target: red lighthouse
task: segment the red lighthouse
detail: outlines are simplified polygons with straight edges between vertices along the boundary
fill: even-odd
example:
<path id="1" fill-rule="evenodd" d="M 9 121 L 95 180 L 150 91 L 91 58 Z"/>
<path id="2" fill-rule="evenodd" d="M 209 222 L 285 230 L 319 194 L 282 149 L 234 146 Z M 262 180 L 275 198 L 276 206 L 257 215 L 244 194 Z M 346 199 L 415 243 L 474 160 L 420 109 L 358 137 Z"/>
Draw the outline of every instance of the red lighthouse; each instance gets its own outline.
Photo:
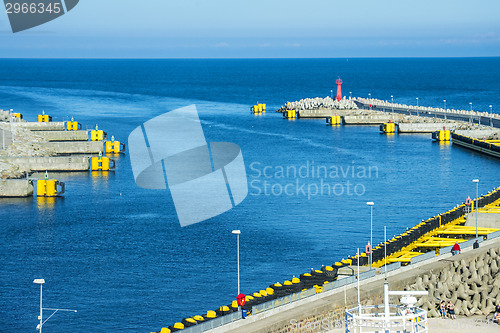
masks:
<path id="1" fill-rule="evenodd" d="M 341 87 L 342 81 L 339 77 L 336 81 L 337 87 L 337 94 L 336 98 L 338 102 L 339 101 L 342 99 Z"/>

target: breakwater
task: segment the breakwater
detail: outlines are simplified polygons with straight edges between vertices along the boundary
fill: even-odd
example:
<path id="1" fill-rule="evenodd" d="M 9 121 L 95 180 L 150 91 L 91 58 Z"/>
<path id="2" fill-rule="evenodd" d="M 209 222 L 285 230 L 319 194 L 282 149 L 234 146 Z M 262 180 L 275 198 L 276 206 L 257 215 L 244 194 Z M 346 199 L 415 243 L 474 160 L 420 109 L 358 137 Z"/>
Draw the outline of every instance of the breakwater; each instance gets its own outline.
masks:
<path id="1" fill-rule="evenodd" d="M 492 136 L 492 138 L 488 139 L 484 137 L 480 139 L 467 136 L 456 133 L 451 134 L 453 140 L 453 144 L 454 144 L 473 150 L 490 155 L 495 157 L 500 158 L 500 140 L 494 139 L 497 136 Z"/>
<path id="2" fill-rule="evenodd" d="M 426 273 L 417 276 L 415 282 L 406 286 L 404 290 L 427 290 L 430 295 L 420 298 L 416 305 L 428 311 L 430 317 L 440 317 L 436 305 L 441 300 L 451 300 L 455 307 L 456 314 L 468 316 L 477 315 L 487 315 L 494 311 L 497 300 L 500 295 L 500 248 L 496 247 L 492 247 L 480 253 L 476 256 L 465 256 L 461 259 L 452 262 L 440 269 L 432 270 Z"/>
<path id="3" fill-rule="evenodd" d="M 500 115 L 495 113 L 464 110 L 449 109 L 409 105 L 396 103 L 375 99 L 367 99 L 358 97 L 353 99 L 357 106 L 361 109 L 378 111 L 414 115 L 421 117 L 440 119 L 462 121 L 500 128 Z"/>
<path id="4" fill-rule="evenodd" d="M 48 179 L 48 171 L 110 171 L 115 167 L 113 158 L 124 152 L 125 145 L 113 139 L 107 140 L 107 133 L 97 128 L 93 130 L 81 130 L 82 125 L 72 119 L 71 121 L 52 121 L 52 117 L 43 113 L 37 117 L 37 122 L 27 122 L 20 113 L 14 113 L 7 111 L 0 111 L 0 125 L 2 142 L 0 146 L 0 172 L 2 180 L 0 184 L 0 197 L 25 197 L 35 194 L 39 196 L 56 196 L 64 193 L 64 183 L 54 179 Z M 33 178 L 33 172 L 45 172 L 45 179 Z"/>
<path id="5" fill-rule="evenodd" d="M 369 254 L 363 253 L 334 262 L 331 266 L 324 266 L 319 269 L 308 272 L 281 283 L 273 284 L 266 288 L 247 295 L 245 307 L 250 317 L 258 315 L 265 318 L 277 316 L 279 312 L 290 310 L 302 304 L 307 304 L 319 294 L 338 294 L 342 292 L 342 287 L 352 286 L 356 280 L 357 265 L 365 267 L 359 277 L 363 280 L 375 279 L 381 272 L 381 268 L 387 266 L 390 271 L 394 271 L 406 266 L 415 267 L 427 261 L 451 256 L 451 246 L 456 241 L 462 244 L 462 248 L 470 248 L 474 239 L 475 231 L 465 225 L 466 217 L 471 211 L 468 204 L 464 203 L 448 211 L 423 221 L 403 233 L 375 246 L 373 250 L 373 269 L 369 269 Z M 237 327 L 240 322 L 241 315 L 234 301 L 229 306 L 222 306 L 218 309 L 210 310 L 205 314 L 185 318 L 177 323 L 163 329 L 163 333 L 181 330 L 188 332 L 202 332 L 220 327 L 219 331 L 224 332 Z M 472 207 L 486 209 L 500 206 L 500 187 L 485 195 L 475 199 L 471 203 Z M 487 239 L 493 239 L 500 236 L 498 229 L 490 228 L 480 228 L 480 235 Z M 401 288 L 406 287 L 410 288 L 409 282 L 415 280 L 415 275 L 411 270 L 407 270 L 406 279 L 397 285 Z M 342 317 L 340 304 L 334 310 L 336 317 L 332 319 L 337 320 Z M 365 292 L 373 300 L 379 291 L 373 289 Z M 280 332 L 285 324 L 281 321 L 276 332 Z M 482 242 L 484 238 L 476 239 Z M 342 303 L 337 299 L 336 304 Z"/>
<path id="6" fill-rule="evenodd" d="M 418 298 L 417 306 L 428 310 L 428 317 L 439 317 L 436 307 L 441 300 L 452 300 L 456 307 L 456 313 L 462 316 L 485 315 L 491 312 L 500 283 L 500 276 L 495 268 L 487 270 L 486 265 L 498 266 L 500 247 L 500 239 L 498 233 L 488 235 L 477 250 L 470 245 L 462 247 L 462 254 L 454 256 L 450 253 L 445 253 L 402 267 L 397 264 L 387 265 L 387 279 L 391 290 L 427 290 L 430 295 Z M 281 333 L 290 332 L 299 333 L 327 331 L 344 328 L 344 310 L 357 306 L 357 283 L 355 278 L 350 281 L 346 279 L 338 280 L 333 284 L 338 284 L 335 288 L 307 298 L 293 301 L 275 308 L 257 314 L 244 320 L 236 321 L 210 330 L 215 333 L 244 331 L 251 333 Z M 359 274 L 361 303 L 364 306 L 382 304 L 383 297 L 384 269 L 371 276 Z M 399 303 L 399 299 L 393 297 L 390 301 L 392 305 Z M 480 276 L 471 269 L 473 267 L 487 276 Z"/>
<path id="7" fill-rule="evenodd" d="M 283 113 L 284 118 L 288 119 L 303 118 L 325 118 L 328 125 L 336 126 L 341 124 L 350 125 L 379 125 L 382 133 L 432 133 L 434 139 L 442 141 L 438 133 L 442 131 L 455 131 L 453 135 L 446 136 L 446 141 L 453 139 L 454 144 L 496 157 L 500 157 L 499 141 L 500 135 L 500 115 L 494 113 L 438 108 L 391 103 L 376 99 L 367 99 L 356 97 L 333 102 L 330 97 L 322 98 L 307 99 L 288 103 L 276 111 Z"/>
<path id="8" fill-rule="evenodd" d="M 287 110 L 305 111 L 306 110 L 322 110 L 326 109 L 337 110 L 354 110 L 359 108 L 354 102 L 354 100 L 344 98 L 339 101 L 333 99 L 329 96 L 323 98 L 308 98 L 293 102 L 287 102 L 284 106 L 280 108 L 277 112 L 283 112 Z"/>

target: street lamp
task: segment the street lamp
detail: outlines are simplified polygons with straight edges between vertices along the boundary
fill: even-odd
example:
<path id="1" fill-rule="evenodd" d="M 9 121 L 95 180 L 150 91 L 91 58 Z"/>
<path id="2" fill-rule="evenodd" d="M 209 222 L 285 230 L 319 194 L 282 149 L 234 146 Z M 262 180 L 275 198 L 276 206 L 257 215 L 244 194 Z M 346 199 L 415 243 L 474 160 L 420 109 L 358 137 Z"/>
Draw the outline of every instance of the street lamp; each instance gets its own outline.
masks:
<path id="1" fill-rule="evenodd" d="M 444 105 L 444 109 L 446 112 L 446 100 L 447 99 L 443 100 Z"/>
<path id="2" fill-rule="evenodd" d="M 371 97 L 371 93 L 368 93 L 368 94 L 370 101 L 370 111 L 372 108 Z"/>
<path id="3" fill-rule="evenodd" d="M 372 232 L 373 228 L 373 210 L 374 202 L 369 202 L 365 203 L 369 206 L 370 206 L 370 244 L 370 270 L 372 267 L 372 246 L 373 242 L 372 238 L 373 236 Z"/>
<path id="4" fill-rule="evenodd" d="M 417 109 L 419 105 L 419 99 L 417 96 L 416 100 L 417 104 Z"/>
<path id="5" fill-rule="evenodd" d="M 53 315 L 59 311 L 62 311 L 77 312 L 77 310 L 67 309 L 42 308 L 42 287 L 46 280 L 42 279 L 34 279 L 33 283 L 36 284 L 40 285 L 40 314 L 38 318 L 40 322 L 37 326 L 36 329 L 41 333 L 42 333 L 42 327 Z M 43 320 L 43 310 L 47 310 L 54 311 L 44 322 Z"/>
<path id="6" fill-rule="evenodd" d="M 492 112 L 492 105 L 489 105 L 490 111 L 491 114 Z"/>
<path id="7" fill-rule="evenodd" d="M 331 96 L 330 96 L 333 100 L 333 90 L 331 90 Z"/>
<path id="8" fill-rule="evenodd" d="M 470 106 L 470 111 L 474 111 L 472 109 L 472 102 L 469 102 Z"/>
<path id="9" fill-rule="evenodd" d="M 37 329 L 39 329 L 40 333 L 42 333 L 43 317 L 42 298 L 42 288 L 45 281 L 44 279 L 34 279 L 33 283 L 41 285 L 40 286 L 40 314 L 38 318 L 40 322 L 37 326 Z"/>
<path id="10" fill-rule="evenodd" d="M 392 111 L 393 113 L 394 111 L 394 107 L 393 102 L 394 104 L 393 99 L 393 95 L 389 96 L 391 97 Z"/>
<path id="11" fill-rule="evenodd" d="M 478 216 L 479 212 L 478 197 L 479 197 L 478 193 L 478 189 L 479 179 L 474 179 L 472 180 L 475 184 L 476 183 L 476 217 L 476 239 L 478 236 Z"/>
<path id="12" fill-rule="evenodd" d="M 238 296 L 240 293 L 240 269 L 239 250 L 239 236 L 241 233 L 241 231 L 239 230 L 233 230 L 232 233 L 237 235 L 237 278 L 238 288 L 237 286 L 238 292 Z"/>
<path id="13" fill-rule="evenodd" d="M 352 97 L 352 92 L 349 92 L 350 96 L 350 100 Z"/>

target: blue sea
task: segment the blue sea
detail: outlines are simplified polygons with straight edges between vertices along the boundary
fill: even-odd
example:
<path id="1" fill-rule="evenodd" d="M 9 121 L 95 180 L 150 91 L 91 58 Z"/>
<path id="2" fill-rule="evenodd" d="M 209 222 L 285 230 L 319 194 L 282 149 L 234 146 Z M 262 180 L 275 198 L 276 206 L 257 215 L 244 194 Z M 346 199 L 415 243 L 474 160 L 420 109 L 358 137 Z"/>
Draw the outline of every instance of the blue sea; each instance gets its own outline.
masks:
<path id="1" fill-rule="evenodd" d="M 231 230 L 240 229 L 241 291 L 247 294 L 354 254 L 370 240 L 370 211 L 366 201 L 375 201 L 373 213 L 374 243 L 382 242 L 384 225 L 391 237 L 428 218 L 452 208 L 475 194 L 474 178 L 479 178 L 480 194 L 500 186 L 500 160 L 463 149 L 433 142 L 429 135 L 381 135 L 377 127 L 327 127 L 323 119 L 284 120 L 275 110 L 288 101 L 329 95 L 338 76 L 343 79 L 343 95 L 380 98 L 413 105 L 418 96 L 420 105 L 441 107 L 445 98 L 449 108 L 470 109 L 470 101 L 476 111 L 500 108 L 500 58 L 416 58 L 409 59 L 139 60 L 60 60 L 0 59 L 0 108 L 21 112 L 25 119 L 34 121 L 42 109 L 57 121 L 73 118 L 88 128 L 97 126 L 124 143 L 131 131 L 153 117 L 184 106 L 196 105 L 207 142 L 234 142 L 241 147 L 249 184 L 249 194 L 241 204 L 217 217 L 186 227 L 180 227 L 169 190 L 143 190 L 135 185 L 128 154 L 116 157 L 116 171 L 102 174 L 80 173 L 53 173 L 49 175 L 66 183 L 66 194 L 55 200 L 38 198 L 0 199 L 0 332 L 35 332 L 39 303 L 39 289 L 32 279 L 45 278 L 43 297 L 45 307 L 77 309 L 77 313 L 59 312 L 43 326 L 46 332 L 149 332 L 231 302 L 237 294 L 236 239 Z M 267 103 L 268 112 L 260 116 L 251 115 L 249 108 L 257 102 Z M 279 170 L 298 170 L 286 174 Z"/>

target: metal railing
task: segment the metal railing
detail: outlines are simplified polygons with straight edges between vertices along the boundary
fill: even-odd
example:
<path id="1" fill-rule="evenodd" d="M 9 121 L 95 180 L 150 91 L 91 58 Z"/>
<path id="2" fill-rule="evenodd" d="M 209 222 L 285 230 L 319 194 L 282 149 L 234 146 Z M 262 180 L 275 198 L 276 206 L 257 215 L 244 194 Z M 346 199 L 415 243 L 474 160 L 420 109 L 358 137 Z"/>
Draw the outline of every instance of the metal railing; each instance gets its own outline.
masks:
<path id="1" fill-rule="evenodd" d="M 238 311 L 210 320 L 206 322 L 195 325 L 182 330 L 182 332 L 187 333 L 199 333 L 225 325 L 237 320 L 240 320 L 242 316 L 241 311 Z"/>
<path id="2" fill-rule="evenodd" d="M 309 297 L 314 295 L 317 293 L 316 288 L 311 288 L 306 290 L 298 292 L 285 296 L 272 300 L 266 302 L 252 307 L 252 314 L 256 314 L 265 311 L 287 304 Z"/>
<path id="3" fill-rule="evenodd" d="M 414 264 L 428 259 L 432 258 L 436 256 L 436 252 L 434 251 L 430 251 L 423 254 L 417 256 L 410 259 L 410 264 Z"/>
<path id="4" fill-rule="evenodd" d="M 388 319 L 385 318 L 384 307 L 379 305 L 373 306 L 363 306 L 350 309 L 345 312 L 345 318 L 346 332 L 396 332 L 421 333 L 428 332 L 427 323 L 427 311 L 416 307 L 411 309 L 398 305 L 388 305 L 394 310 L 389 315 Z"/>

